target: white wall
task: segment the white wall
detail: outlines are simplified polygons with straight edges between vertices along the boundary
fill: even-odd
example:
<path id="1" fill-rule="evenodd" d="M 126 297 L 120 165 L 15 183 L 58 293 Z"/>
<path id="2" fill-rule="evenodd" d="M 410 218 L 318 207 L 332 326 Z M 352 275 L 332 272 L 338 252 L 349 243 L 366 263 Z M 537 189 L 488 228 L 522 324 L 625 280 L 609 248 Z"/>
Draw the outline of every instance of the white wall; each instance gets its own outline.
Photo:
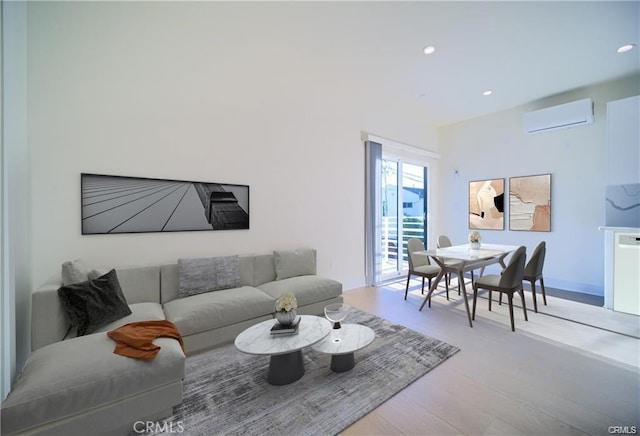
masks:
<path id="1" fill-rule="evenodd" d="M 339 57 L 332 57 L 340 36 L 317 18 L 318 5 L 220 3 L 146 2 L 56 2 L 28 3 L 28 123 L 31 177 L 33 280 L 37 285 L 59 269 L 62 261 L 81 257 L 96 265 L 111 266 L 174 262 L 180 257 L 258 253 L 310 245 L 318 249 L 319 272 L 343 282 L 346 289 L 364 284 L 364 147 L 361 140 L 362 130 L 414 145 L 434 148 L 435 134 L 413 108 L 400 107 L 391 100 L 361 92 L 364 71 L 350 71 Z M 80 172 L 244 184 L 251 185 L 250 230 L 86 236 L 80 234 Z"/>
<path id="2" fill-rule="evenodd" d="M 527 246 L 529 255 L 540 240 L 546 240 L 545 285 L 603 296 L 604 235 L 597 228 L 604 225 L 606 170 L 606 102 L 637 94 L 640 90 L 640 76 L 635 76 L 592 86 L 516 108 L 445 127 L 439 130 L 439 144 L 442 155 L 440 166 L 440 191 L 438 213 L 441 232 L 449 235 L 454 243 L 465 243 L 468 232 L 468 181 L 505 177 L 507 194 L 509 177 L 551 173 L 552 184 L 551 201 L 551 232 L 535 232 L 509 231 L 508 206 L 505 215 L 505 231 L 482 230 L 483 241 Z M 522 114 L 528 111 L 589 97 L 595 102 L 594 124 L 533 135 L 524 134 L 522 128 Z"/>

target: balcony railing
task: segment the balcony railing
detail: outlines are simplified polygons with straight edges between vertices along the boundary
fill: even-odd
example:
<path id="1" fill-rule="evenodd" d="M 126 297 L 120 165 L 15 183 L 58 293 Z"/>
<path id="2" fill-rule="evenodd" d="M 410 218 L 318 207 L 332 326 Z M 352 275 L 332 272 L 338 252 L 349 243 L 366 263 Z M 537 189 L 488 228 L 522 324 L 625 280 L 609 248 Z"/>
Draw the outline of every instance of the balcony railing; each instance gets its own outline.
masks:
<path id="1" fill-rule="evenodd" d="M 422 216 L 404 216 L 402 223 L 402 240 L 400 244 L 398 242 L 398 221 L 397 217 L 382 217 L 382 275 L 395 272 L 397 269 L 398 249 L 399 247 L 402 258 L 402 269 L 408 268 L 407 249 L 407 241 L 411 238 L 417 238 L 424 239 L 424 224 Z"/>

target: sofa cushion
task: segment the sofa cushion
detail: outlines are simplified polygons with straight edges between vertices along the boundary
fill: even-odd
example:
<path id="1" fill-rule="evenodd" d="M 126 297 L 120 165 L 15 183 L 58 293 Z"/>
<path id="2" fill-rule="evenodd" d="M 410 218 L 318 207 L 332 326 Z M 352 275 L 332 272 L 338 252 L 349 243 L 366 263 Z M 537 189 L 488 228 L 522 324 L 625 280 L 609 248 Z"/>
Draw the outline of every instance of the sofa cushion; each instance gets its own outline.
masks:
<path id="1" fill-rule="evenodd" d="M 292 277 L 316 274 L 316 251 L 312 249 L 302 249 L 298 250 L 274 251 L 274 262 L 276 274 L 276 280 L 282 280 Z"/>
<path id="2" fill-rule="evenodd" d="M 150 302 L 146 303 L 138 303 L 130 304 L 129 307 L 132 313 L 118 320 L 105 325 L 97 329 L 96 332 L 107 332 L 129 323 L 153 320 L 162 320 L 166 319 L 162 306 L 159 303 Z"/>
<path id="3" fill-rule="evenodd" d="M 239 256 L 225 256 L 221 257 L 178 259 L 179 297 L 185 297 L 217 290 L 236 288 L 240 285 L 239 264 Z"/>
<path id="4" fill-rule="evenodd" d="M 110 272 L 96 279 L 72 284 L 59 288 L 58 293 L 61 302 L 69 319 L 71 326 L 76 329 L 78 336 L 89 334 L 93 332 L 99 327 L 124 317 L 132 313 L 121 290 L 115 270 L 111 270 Z"/>
<path id="5" fill-rule="evenodd" d="M 12 434 L 19 429 L 40 425 L 49 421 L 69 416 L 84 410 L 103 405 L 161 386 L 180 381 L 184 376 L 184 354 L 177 340 L 166 338 L 160 338 L 153 341 L 162 348 L 153 361 L 143 361 L 114 354 L 115 342 L 108 338 L 106 333 L 97 333 L 48 345 L 35 351 L 30 355 L 18 380 L 2 406 L 2 433 Z"/>
<path id="6" fill-rule="evenodd" d="M 143 267 L 123 268 L 117 268 L 118 278 L 123 292 L 129 304 L 145 302 L 160 302 L 160 270 L 158 266 L 147 266 Z"/>
<path id="7" fill-rule="evenodd" d="M 252 286 L 258 286 L 258 285 L 276 280 L 276 275 L 274 261 L 274 257 L 272 253 L 267 255 L 258 255 L 254 256 L 253 269 L 253 281 Z"/>
<path id="8" fill-rule="evenodd" d="M 342 293 L 342 284 L 334 280 L 313 275 L 307 276 L 300 276 L 263 284 L 257 287 L 262 291 L 276 300 L 283 292 L 291 292 L 296 296 L 298 307 L 311 304 L 340 296 Z"/>
<path id="9" fill-rule="evenodd" d="M 185 336 L 194 334 L 233 324 L 275 312 L 275 300 L 256 288 L 244 286 L 239 288 L 216 291 L 173 300 L 165 304 L 164 308 L 167 319 L 175 324 L 181 334 Z"/>

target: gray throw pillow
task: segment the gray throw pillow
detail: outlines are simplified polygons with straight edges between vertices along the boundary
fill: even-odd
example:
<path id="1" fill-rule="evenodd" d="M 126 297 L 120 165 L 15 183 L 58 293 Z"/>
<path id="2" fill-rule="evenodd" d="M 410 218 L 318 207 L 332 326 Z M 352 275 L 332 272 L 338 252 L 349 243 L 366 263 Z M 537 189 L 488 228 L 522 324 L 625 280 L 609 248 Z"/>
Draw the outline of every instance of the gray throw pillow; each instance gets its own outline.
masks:
<path id="1" fill-rule="evenodd" d="M 178 259 L 179 298 L 224 289 L 236 288 L 240 286 L 239 261 L 239 256 L 232 256 L 204 258 Z"/>
<path id="2" fill-rule="evenodd" d="M 98 277 L 89 277 L 89 274 L 92 270 L 92 268 L 80 259 L 75 259 L 77 260 L 64 262 L 62 265 L 61 270 L 62 283 L 64 286 L 89 280 L 97 278 Z"/>
<path id="3" fill-rule="evenodd" d="M 77 329 L 77 337 L 92 333 L 102 326 L 132 314 L 120 286 L 115 270 L 113 269 L 106 274 L 96 279 L 71 284 L 58 289 L 58 296 L 72 327 Z"/>
<path id="4" fill-rule="evenodd" d="M 64 286 L 89 280 L 93 280 L 109 272 L 109 270 L 100 269 L 100 270 L 93 268 L 81 259 L 75 259 L 77 260 L 64 262 L 61 268 L 61 273 L 62 283 Z"/>
<path id="5" fill-rule="evenodd" d="M 276 280 L 281 280 L 292 277 L 307 275 L 316 275 L 316 250 L 312 249 L 298 249 L 300 250 L 278 251 L 274 251 L 274 260 L 276 272 Z"/>

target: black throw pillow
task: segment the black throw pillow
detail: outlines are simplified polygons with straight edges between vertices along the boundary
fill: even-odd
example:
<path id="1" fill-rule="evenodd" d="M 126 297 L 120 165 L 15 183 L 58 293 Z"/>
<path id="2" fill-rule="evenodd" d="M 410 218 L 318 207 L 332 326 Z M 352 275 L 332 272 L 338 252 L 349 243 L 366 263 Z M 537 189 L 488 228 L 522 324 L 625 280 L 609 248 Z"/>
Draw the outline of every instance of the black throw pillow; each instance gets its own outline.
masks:
<path id="1" fill-rule="evenodd" d="M 77 337 L 92 333 L 100 327 L 130 314 L 130 310 L 120 286 L 115 270 L 113 269 L 106 274 L 93 280 L 71 284 L 58 289 L 58 296 L 72 326 L 77 328 Z"/>

